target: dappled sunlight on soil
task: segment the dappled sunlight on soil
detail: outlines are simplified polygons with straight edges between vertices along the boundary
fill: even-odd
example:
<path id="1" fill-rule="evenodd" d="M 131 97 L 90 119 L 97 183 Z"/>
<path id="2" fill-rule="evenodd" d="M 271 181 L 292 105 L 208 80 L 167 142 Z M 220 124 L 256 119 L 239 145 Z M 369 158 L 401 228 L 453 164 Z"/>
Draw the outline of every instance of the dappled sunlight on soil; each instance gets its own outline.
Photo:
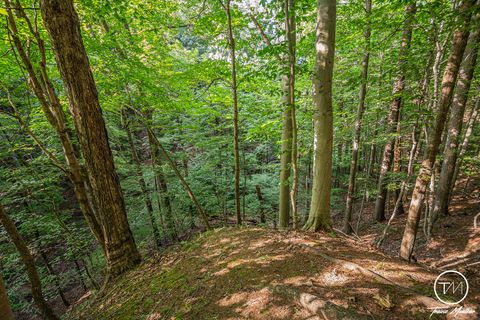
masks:
<path id="1" fill-rule="evenodd" d="M 427 319 L 430 314 L 427 307 L 435 303 L 432 287 L 436 272 L 389 257 L 368 246 L 360 246 L 350 239 L 329 234 L 314 234 L 299 232 L 279 232 L 265 229 L 264 228 L 223 228 L 202 234 L 195 240 L 178 245 L 147 261 L 120 280 L 99 299 L 92 298 L 71 313 L 69 319 L 263 319 L 370 319 L 374 318 L 405 319 Z"/>

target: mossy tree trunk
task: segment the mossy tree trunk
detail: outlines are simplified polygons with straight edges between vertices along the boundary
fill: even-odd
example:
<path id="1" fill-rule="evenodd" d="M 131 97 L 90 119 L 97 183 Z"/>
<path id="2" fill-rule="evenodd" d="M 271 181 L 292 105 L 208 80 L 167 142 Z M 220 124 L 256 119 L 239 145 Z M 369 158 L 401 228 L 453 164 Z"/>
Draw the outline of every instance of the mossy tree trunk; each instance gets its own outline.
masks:
<path id="1" fill-rule="evenodd" d="M 477 96 L 475 104 L 470 114 L 469 119 L 467 123 L 467 127 L 463 136 L 463 140 L 459 150 L 457 159 L 452 180 L 450 187 L 449 194 L 449 198 L 451 199 L 458 175 L 462 161 L 464 155 L 468 147 L 475 123 L 476 123 L 480 109 L 480 96 Z M 477 88 L 477 92 L 480 92 L 480 84 Z"/>

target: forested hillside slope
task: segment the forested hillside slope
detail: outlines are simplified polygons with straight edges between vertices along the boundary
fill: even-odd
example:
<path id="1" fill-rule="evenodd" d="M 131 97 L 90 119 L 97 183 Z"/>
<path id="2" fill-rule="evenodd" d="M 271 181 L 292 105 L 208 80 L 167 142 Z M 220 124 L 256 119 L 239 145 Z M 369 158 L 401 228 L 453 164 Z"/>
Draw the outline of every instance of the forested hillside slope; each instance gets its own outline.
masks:
<path id="1" fill-rule="evenodd" d="M 124 278 L 111 287 L 99 298 L 87 298 L 65 318 L 72 319 L 293 319 L 443 319 L 444 315 L 435 314 L 430 318 L 433 308 L 445 306 L 434 298 L 432 284 L 438 273 L 425 267 L 413 265 L 380 253 L 369 246 L 367 241 L 358 241 L 331 234 L 307 234 L 299 232 L 284 233 L 249 227 L 243 228 L 223 228 L 202 234 L 191 241 L 185 242 L 147 260 L 144 265 L 127 274 Z M 475 307 L 480 301 L 480 289 L 478 285 L 471 288 L 469 303 L 464 307 Z M 457 319 L 475 319 L 472 313 L 468 318 L 457 317 Z"/>
<path id="2" fill-rule="evenodd" d="M 479 319 L 480 219 L 480 62 L 480 0 L 1 0 L 0 7 L 0 320 L 25 319 L 230 319 L 234 318 L 293 319 L 429 319 Z"/>

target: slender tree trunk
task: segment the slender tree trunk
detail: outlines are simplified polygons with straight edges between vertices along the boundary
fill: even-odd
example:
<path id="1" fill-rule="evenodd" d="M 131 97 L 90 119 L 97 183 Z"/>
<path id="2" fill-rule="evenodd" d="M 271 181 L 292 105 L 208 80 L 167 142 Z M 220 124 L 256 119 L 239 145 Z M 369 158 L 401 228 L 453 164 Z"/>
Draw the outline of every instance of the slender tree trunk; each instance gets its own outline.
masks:
<path id="1" fill-rule="evenodd" d="M 430 106 L 432 111 L 435 112 L 437 111 L 438 102 L 439 94 L 440 70 L 440 65 L 442 61 L 448 42 L 449 38 L 450 37 L 446 36 L 443 43 L 440 41 L 441 33 L 444 28 L 444 22 L 441 22 L 439 27 L 434 29 L 433 33 L 435 42 L 435 57 L 432 69 L 434 82 L 433 89 L 433 96 L 431 100 Z"/>
<path id="2" fill-rule="evenodd" d="M 81 35 L 79 20 L 74 8 L 72 0 L 42 0 L 40 4 L 44 23 L 50 37 L 58 67 L 61 74 L 69 102 L 69 106 L 85 160 L 86 166 L 94 197 L 99 208 L 99 215 L 105 240 L 107 273 L 106 282 L 137 265 L 141 259 L 129 226 L 123 196 L 109 144 L 107 132 L 99 103 L 97 91 Z"/>
<path id="3" fill-rule="evenodd" d="M 245 154 L 245 150 L 242 150 L 243 170 L 243 176 L 242 195 L 242 219 L 245 220 L 246 220 L 246 203 L 247 187 L 247 183 L 248 173 L 246 159 Z"/>
<path id="4" fill-rule="evenodd" d="M 93 276 L 85 260 L 81 259 L 82 262 L 84 266 L 86 274 L 90 281 L 93 287 L 98 290 L 100 288 L 95 279 L 94 274 Z M 88 256 L 89 261 L 90 259 L 90 266 L 92 269 L 93 271 L 93 265 L 91 262 L 91 258 L 89 254 Z"/>
<path id="5" fill-rule="evenodd" d="M 44 249 L 40 248 L 39 252 L 42 259 L 46 267 L 48 272 L 52 277 L 55 287 L 61 299 L 64 306 L 68 308 L 70 305 L 61 287 L 61 286 L 58 275 L 55 271 L 50 263 L 46 254 L 43 250 Z"/>
<path id="6" fill-rule="evenodd" d="M 449 191 L 453 176 L 457 159 L 459 140 L 462 129 L 465 109 L 477 59 L 478 44 L 480 39 L 480 31 L 478 30 L 470 34 L 466 49 L 465 49 L 463 62 L 460 69 L 453 99 L 448 127 L 448 132 L 445 144 L 444 155 L 439 179 L 435 195 L 432 214 L 428 226 L 428 235 L 430 235 L 435 222 L 441 214 L 448 214 Z"/>
<path id="7" fill-rule="evenodd" d="M 261 189 L 259 185 L 256 185 L 256 192 L 257 198 L 259 202 L 260 221 L 261 223 L 265 223 L 266 222 L 265 215 L 265 208 L 263 195 L 261 191 Z"/>
<path id="8" fill-rule="evenodd" d="M 293 229 L 297 229 L 299 224 L 298 210 L 297 205 L 297 200 L 299 180 L 298 155 L 298 145 L 296 113 L 295 100 L 295 75 L 296 53 L 296 23 L 295 0 L 285 0 L 284 7 L 286 19 L 285 20 L 285 30 L 287 35 L 288 49 L 288 96 L 288 103 L 291 115 L 291 144 L 291 165 L 293 178 L 290 193 L 290 202 L 292 211 Z"/>
<path id="9" fill-rule="evenodd" d="M 471 8 L 476 0 L 465 0 L 459 7 L 459 21 L 460 25 L 454 34 L 452 44 L 452 49 L 446 65 L 441 87 L 442 88 L 438 107 L 438 112 L 435 125 L 433 132 L 433 137 L 430 138 L 427 150 L 427 156 L 422 163 L 415 185 L 411 200 L 406 224 L 400 250 L 400 257 L 409 261 L 412 257 L 422 207 L 424 203 L 426 188 L 432 175 L 432 171 L 435 161 L 450 105 L 459 68 L 467 42 L 469 34 L 469 28 L 471 16 Z"/>
<path id="10" fill-rule="evenodd" d="M 289 104 L 290 99 L 289 96 L 289 91 L 290 83 L 288 76 L 283 76 L 283 81 L 285 96 L 284 108 L 282 116 L 283 120 L 282 129 L 282 138 L 280 161 L 280 175 L 279 198 L 279 208 L 278 225 L 279 229 L 284 229 L 288 228 L 290 217 L 290 209 L 291 209 L 289 196 L 292 154 L 292 114 L 291 107 Z"/>
<path id="11" fill-rule="evenodd" d="M 45 265 L 48 272 L 52 278 L 53 283 L 61 299 L 64 306 L 68 308 L 70 305 L 61 287 L 61 285 L 58 274 L 55 271 L 53 267 L 48 259 L 48 255 L 45 251 L 44 247 L 41 243 L 40 238 L 40 234 L 37 228 L 35 231 L 36 242 L 40 245 L 37 246 L 37 249 L 40 255 L 41 259 Z"/>
<path id="12" fill-rule="evenodd" d="M 178 169 L 175 163 L 170 157 L 157 138 L 154 133 L 151 129 L 147 127 L 148 130 L 154 142 L 159 149 L 181 183 L 191 200 L 196 209 L 198 214 L 204 225 L 207 230 L 210 230 L 211 228 L 208 221 L 208 218 L 205 212 L 195 196 L 189 185 Z M 186 169 L 186 175 L 188 172 Z"/>
<path id="13" fill-rule="evenodd" d="M 154 216 L 153 207 L 149 192 L 144 178 L 143 173 L 141 162 L 136 149 L 133 136 L 129 124 L 129 120 L 127 117 L 125 110 L 122 110 L 122 120 L 123 126 L 127 134 L 127 137 L 134 164 L 136 174 L 138 178 L 138 182 L 141 190 L 145 206 L 150 222 L 155 243 L 158 250 L 161 246 L 161 241 L 157 223 Z"/>
<path id="14" fill-rule="evenodd" d="M 82 289 L 86 292 L 88 289 L 84 280 L 81 268 L 80 267 L 80 263 L 79 265 L 78 260 L 74 259 L 73 262 L 74 262 L 75 270 L 79 278 Z"/>
<path id="15" fill-rule="evenodd" d="M 166 227 L 167 231 L 171 237 L 175 239 L 179 236 L 175 225 L 170 197 L 168 193 L 168 187 L 163 170 L 161 158 L 160 151 L 155 141 L 155 139 L 152 133 L 148 127 L 146 127 L 150 151 L 151 158 L 152 168 L 154 175 L 155 183 L 155 187 L 157 192 L 158 206 L 159 212 L 164 212 L 166 223 Z M 151 114 L 148 114 L 147 117 L 150 122 L 151 119 Z"/>
<path id="16" fill-rule="evenodd" d="M 3 279 L 1 275 L 0 276 L 0 319 L 9 320 L 14 320 L 14 316 L 8 300 L 8 296 L 5 287 Z"/>
<path id="17" fill-rule="evenodd" d="M 34 259 L 24 240 L 18 231 L 13 220 L 8 216 L 3 206 L 0 203 L 0 221 L 19 253 L 20 257 L 24 264 L 26 269 L 27 275 L 31 285 L 32 295 L 34 301 L 44 319 L 51 320 L 57 320 L 59 319 L 54 313 L 51 307 L 47 303 L 43 295 L 41 283 L 35 264 Z"/>
<path id="18" fill-rule="evenodd" d="M 397 77 L 394 85 L 392 94 L 393 98 L 392 102 L 390 106 L 390 111 L 388 119 L 388 134 L 393 135 L 396 133 L 403 93 L 405 86 L 405 67 L 412 36 L 412 26 L 416 10 L 415 2 L 407 4 L 406 9 L 406 19 L 405 19 L 401 45 L 397 63 Z M 388 138 L 390 139 L 384 147 L 383 155 L 378 182 L 378 191 L 375 206 L 375 214 L 376 220 L 380 222 L 385 220 L 385 207 L 387 192 L 385 181 L 385 177 L 390 170 L 393 154 L 393 147 L 395 142 L 395 138 Z"/>
<path id="19" fill-rule="evenodd" d="M 242 224 L 240 197 L 240 166 L 239 143 L 238 111 L 237 85 L 236 66 L 235 41 L 233 35 L 232 22 L 230 8 L 231 0 L 226 0 L 225 5 L 225 11 L 228 23 L 227 33 L 228 43 L 230 51 L 231 69 L 231 89 L 233 104 L 233 119 L 234 135 L 233 139 L 234 145 L 234 162 L 235 164 L 234 173 L 235 205 L 237 224 Z"/>
<path id="20" fill-rule="evenodd" d="M 401 122 L 399 118 L 397 121 L 397 126 L 396 137 L 394 146 L 393 165 L 393 172 L 397 174 L 401 172 Z M 394 207 L 398 200 L 399 201 L 398 210 L 398 214 L 403 214 L 404 212 L 403 204 L 403 200 L 401 196 L 400 197 L 400 192 L 401 186 L 397 186 L 392 193 L 393 197 L 393 201 Z M 400 114 L 397 115 L 400 117 Z"/>
<path id="21" fill-rule="evenodd" d="M 346 196 L 345 216 L 343 228 L 346 234 L 351 234 L 353 230 L 351 223 L 352 219 L 353 199 L 353 195 L 355 190 L 356 176 L 358 164 L 358 152 L 361 136 L 363 115 L 365 108 L 365 101 L 367 90 L 368 73 L 370 50 L 370 40 L 371 30 L 370 17 L 372 5 L 372 0 L 365 0 L 366 27 L 364 32 L 365 42 L 364 56 L 362 64 L 361 81 L 359 97 L 359 102 L 355 124 L 355 129 L 354 138 L 352 146 L 352 156 L 351 161 L 347 197 Z"/>
<path id="22" fill-rule="evenodd" d="M 472 134 L 474 126 L 478 117 L 479 112 L 480 108 L 480 96 L 477 96 L 476 101 L 467 124 L 467 128 L 464 135 L 463 141 L 460 147 L 460 151 L 458 153 L 458 157 L 456 163 L 454 172 L 449 192 L 449 199 L 451 199 L 453 192 L 458 176 L 463 157 L 468 147 L 470 138 Z M 480 87 L 479 85 L 476 92 L 480 92 Z"/>
<path id="23" fill-rule="evenodd" d="M 316 59 L 313 76 L 314 124 L 314 155 L 313 182 L 311 203 L 309 217 L 304 227 L 305 230 L 312 231 L 317 231 L 321 229 L 329 230 L 331 226 L 330 204 L 332 175 L 332 155 L 333 133 L 332 87 L 332 80 L 334 59 L 335 41 L 336 13 L 336 0 L 317 0 L 316 50 Z"/>

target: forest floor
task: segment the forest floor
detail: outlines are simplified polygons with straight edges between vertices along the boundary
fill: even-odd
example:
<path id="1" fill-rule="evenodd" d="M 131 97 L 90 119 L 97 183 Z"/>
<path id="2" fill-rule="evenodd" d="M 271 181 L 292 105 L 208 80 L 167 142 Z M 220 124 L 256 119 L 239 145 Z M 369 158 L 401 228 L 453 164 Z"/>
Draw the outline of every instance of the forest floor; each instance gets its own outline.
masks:
<path id="1" fill-rule="evenodd" d="M 66 315 L 65 319 L 246 319 L 442 319 L 446 316 L 435 314 L 430 318 L 433 308 L 445 306 L 434 299 L 433 283 L 440 271 L 418 264 L 411 264 L 385 254 L 373 248 L 366 239 L 356 240 L 330 233 L 313 234 L 293 231 L 283 232 L 253 227 L 221 228 L 201 234 L 193 240 L 170 247 L 160 255 L 151 257 L 104 292 L 102 297 L 87 298 Z M 464 307 L 478 308 L 480 301 L 480 287 L 471 282 L 469 298 L 465 302 Z M 450 319 L 477 319 L 476 314 L 462 314 Z"/>
<path id="2" fill-rule="evenodd" d="M 386 224 L 372 224 L 373 203 L 366 204 L 357 236 L 347 237 L 338 232 L 312 234 L 298 231 L 283 232 L 259 227 L 242 227 L 220 228 L 194 236 L 192 240 L 185 241 L 168 247 L 162 252 L 147 255 L 143 264 L 112 285 L 101 296 L 85 295 L 63 319 L 144 319 L 148 320 L 171 319 L 355 319 L 478 319 L 480 307 L 480 227 L 474 228 L 473 219 L 480 211 L 480 181 L 471 181 L 466 188 L 460 184 L 450 206 L 450 215 L 441 219 L 432 239 L 427 243 L 422 230 L 419 230 L 415 254 L 418 263 L 408 263 L 397 258 L 406 216 L 402 215 L 395 219 L 380 250 L 374 247 Z M 448 315 L 432 314 L 434 308 L 446 306 L 436 300 L 433 285 L 437 276 L 446 268 L 461 271 L 468 279 L 470 287 L 468 297 L 462 302 L 463 310 L 476 310 L 476 313 L 455 313 L 452 307 Z M 341 227 L 341 214 L 334 216 L 334 226 Z"/>
<path id="3" fill-rule="evenodd" d="M 432 238 L 428 242 L 423 231 L 424 220 L 420 220 L 420 230 L 418 231 L 414 255 L 418 263 L 432 269 L 443 270 L 453 269 L 461 272 L 468 278 L 470 285 L 480 288 L 480 215 L 477 219 L 477 229 L 474 225 L 475 216 L 480 214 L 480 179 L 470 180 L 462 179 L 457 186 L 457 192 L 453 197 L 449 209 L 449 215 L 441 217 L 434 229 Z M 374 203 L 368 203 L 365 208 L 363 218 L 358 231 L 359 237 L 358 242 L 371 245 L 377 242 L 387 224 L 380 223 L 372 224 L 373 218 Z M 389 229 L 388 234 L 381 247 L 381 252 L 393 257 L 398 255 L 404 229 L 408 207 L 405 205 L 405 214 L 401 215 L 394 219 Z M 338 223 L 340 223 L 340 217 L 337 217 Z M 390 203 L 391 209 L 394 204 Z"/>

